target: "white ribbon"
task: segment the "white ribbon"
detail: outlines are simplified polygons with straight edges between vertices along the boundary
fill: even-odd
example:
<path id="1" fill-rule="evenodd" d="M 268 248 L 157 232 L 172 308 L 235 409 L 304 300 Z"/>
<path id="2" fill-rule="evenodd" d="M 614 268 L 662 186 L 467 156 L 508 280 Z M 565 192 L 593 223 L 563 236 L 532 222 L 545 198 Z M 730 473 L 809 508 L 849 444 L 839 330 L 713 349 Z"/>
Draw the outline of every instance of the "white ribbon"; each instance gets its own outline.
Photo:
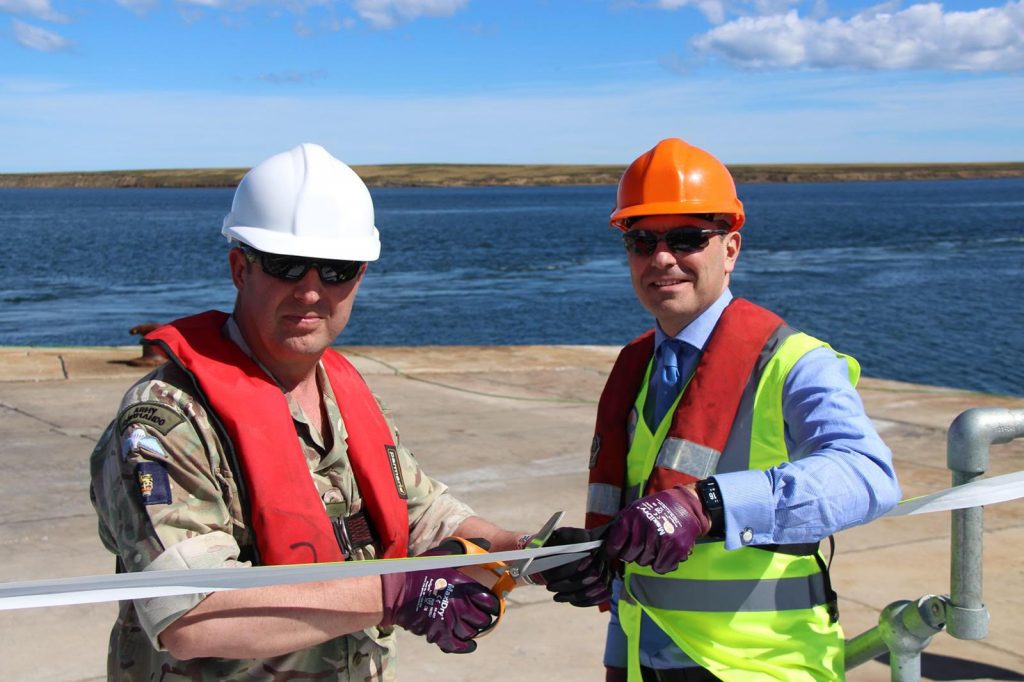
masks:
<path id="1" fill-rule="evenodd" d="M 994 504 L 1024 497 L 1024 471 L 987 478 L 980 478 L 965 484 L 927 495 L 902 501 L 899 505 L 883 516 L 891 517 L 953 510 Z"/>
<path id="2" fill-rule="evenodd" d="M 569 562 L 598 547 L 600 541 L 568 545 L 473 555 L 446 555 L 356 562 L 208 569 L 156 571 L 7 583 L 0 585 L 0 610 L 66 605 L 178 595 L 366 576 L 443 568 L 453 568 L 497 562 L 508 563 L 528 558 L 534 559 L 528 572 L 536 572 Z M 946 511 L 994 504 L 1024 497 L 1024 471 L 982 479 L 924 496 L 905 500 L 884 516 L 889 517 Z"/>
<path id="3" fill-rule="evenodd" d="M 569 562 L 600 546 L 600 541 L 567 545 L 481 554 L 453 555 L 298 565 L 167 570 L 7 583 L 0 585 L 0 610 L 66 605 L 203 593 L 246 588 L 299 583 L 445 568 L 453 568 L 497 562 L 509 562 L 530 558 L 534 559 L 527 573 L 533 573 Z"/>

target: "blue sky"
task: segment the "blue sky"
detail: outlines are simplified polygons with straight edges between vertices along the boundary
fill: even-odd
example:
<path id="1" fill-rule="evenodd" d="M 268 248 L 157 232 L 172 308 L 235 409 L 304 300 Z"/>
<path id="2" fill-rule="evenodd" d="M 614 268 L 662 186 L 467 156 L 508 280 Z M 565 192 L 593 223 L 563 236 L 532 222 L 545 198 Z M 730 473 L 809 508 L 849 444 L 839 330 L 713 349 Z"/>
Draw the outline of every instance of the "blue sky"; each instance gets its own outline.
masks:
<path id="1" fill-rule="evenodd" d="M 727 163 L 782 163 L 1024 161 L 1024 2 L 873 3 L 850 0 L 98 0 L 0 0 L 0 172 L 247 166 L 305 140 L 319 143 L 350 164 L 421 162 L 481 163 L 626 163 L 664 137 L 677 136 L 711 151 Z"/>

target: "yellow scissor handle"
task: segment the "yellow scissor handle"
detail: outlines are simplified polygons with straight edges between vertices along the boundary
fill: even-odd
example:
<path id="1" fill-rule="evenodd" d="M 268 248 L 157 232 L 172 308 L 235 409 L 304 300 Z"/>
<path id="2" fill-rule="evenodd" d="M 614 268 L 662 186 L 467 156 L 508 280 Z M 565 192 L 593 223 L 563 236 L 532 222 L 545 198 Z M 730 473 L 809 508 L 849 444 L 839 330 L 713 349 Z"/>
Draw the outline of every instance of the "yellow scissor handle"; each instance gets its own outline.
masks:
<path id="1" fill-rule="evenodd" d="M 507 565 L 501 561 L 492 562 L 462 567 L 458 569 L 472 579 L 484 586 L 499 599 L 499 613 L 495 619 L 488 628 L 480 632 L 477 637 L 483 636 L 489 633 L 497 626 L 505 612 L 505 598 L 516 585 L 516 580 L 508 571 Z M 463 548 L 465 554 L 470 555 L 488 554 L 488 551 L 469 540 L 458 537 L 452 537 L 447 539 L 457 541 Z"/>

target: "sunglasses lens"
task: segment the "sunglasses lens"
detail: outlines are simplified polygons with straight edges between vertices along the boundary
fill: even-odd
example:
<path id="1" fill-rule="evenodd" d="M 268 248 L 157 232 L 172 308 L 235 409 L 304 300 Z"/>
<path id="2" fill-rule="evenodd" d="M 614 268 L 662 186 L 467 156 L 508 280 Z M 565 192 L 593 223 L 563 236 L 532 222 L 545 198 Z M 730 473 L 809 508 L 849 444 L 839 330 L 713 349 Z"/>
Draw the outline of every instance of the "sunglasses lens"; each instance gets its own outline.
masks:
<path id="1" fill-rule="evenodd" d="M 657 247 L 658 240 L 656 235 L 647 231 L 638 230 L 624 233 L 622 237 L 627 251 L 639 256 L 648 256 L 654 253 Z"/>
<path id="2" fill-rule="evenodd" d="M 715 230 L 680 228 L 671 230 L 663 235 L 645 230 L 637 230 L 626 232 L 622 236 L 627 251 L 637 256 L 648 257 L 655 253 L 658 243 L 663 239 L 671 252 L 678 253 L 690 253 L 703 250 L 707 246 L 711 236 L 727 234 L 727 230 Z"/>
<path id="3" fill-rule="evenodd" d="M 261 254 L 260 259 L 264 270 L 267 274 L 277 278 L 289 281 L 295 281 L 301 279 L 308 270 L 311 264 L 310 262 L 286 256 L 282 256 L 269 254 Z"/>
<path id="4" fill-rule="evenodd" d="M 703 230 L 676 229 L 669 232 L 665 235 L 665 240 L 670 250 L 674 252 L 693 252 L 703 249 L 707 244 L 710 236 Z"/>
<path id="5" fill-rule="evenodd" d="M 345 282 L 354 279 L 358 274 L 363 263 L 359 261 L 337 260 L 322 261 L 272 254 L 253 252 L 258 254 L 264 272 L 273 277 L 292 282 L 302 279 L 311 268 L 315 267 L 322 282 L 329 284 Z"/>
<path id="6" fill-rule="evenodd" d="M 356 276 L 362 264 L 360 261 L 328 261 L 318 264 L 318 269 L 321 280 L 326 283 L 339 283 L 351 280 Z"/>

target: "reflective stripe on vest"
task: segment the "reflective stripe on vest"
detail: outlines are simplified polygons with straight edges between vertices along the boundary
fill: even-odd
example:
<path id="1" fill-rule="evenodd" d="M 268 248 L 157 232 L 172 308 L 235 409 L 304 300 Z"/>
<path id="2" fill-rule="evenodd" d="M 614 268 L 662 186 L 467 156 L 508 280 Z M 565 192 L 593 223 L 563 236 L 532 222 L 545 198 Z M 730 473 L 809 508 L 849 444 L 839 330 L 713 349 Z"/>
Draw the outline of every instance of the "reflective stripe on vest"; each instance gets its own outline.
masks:
<path id="1" fill-rule="evenodd" d="M 638 603 L 650 607 L 678 611 L 723 612 L 757 612 L 808 609 L 828 602 L 824 576 L 818 573 L 810 576 L 774 579 L 723 580 L 699 580 L 634 574 L 630 583 L 631 592 Z"/>
<path id="2" fill-rule="evenodd" d="M 622 497 L 622 488 L 608 484 L 603 484 L 595 483 L 588 486 L 587 506 L 586 509 L 587 513 L 595 513 L 610 516 L 614 516 L 620 509 Z"/>
<path id="3" fill-rule="evenodd" d="M 670 437 L 665 439 L 660 449 L 654 466 L 669 469 L 701 479 L 706 478 L 716 472 L 721 454 L 714 449 L 690 441 L 677 438 Z"/>

